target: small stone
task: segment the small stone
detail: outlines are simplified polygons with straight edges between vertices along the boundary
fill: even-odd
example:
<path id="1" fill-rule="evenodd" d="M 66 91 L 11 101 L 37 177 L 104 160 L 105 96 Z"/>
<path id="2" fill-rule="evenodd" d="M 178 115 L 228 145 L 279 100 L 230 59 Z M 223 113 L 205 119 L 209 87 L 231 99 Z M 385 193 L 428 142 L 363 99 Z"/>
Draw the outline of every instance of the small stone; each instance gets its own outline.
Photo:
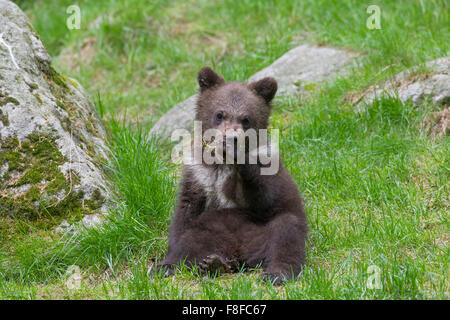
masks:
<path id="1" fill-rule="evenodd" d="M 82 221 L 82 225 L 87 228 L 92 228 L 101 225 L 104 219 L 104 215 L 100 214 L 90 214 L 92 215 L 87 215 L 83 217 Z"/>
<path id="2" fill-rule="evenodd" d="M 66 271 L 65 275 L 67 278 L 65 282 L 66 286 L 69 290 L 78 290 L 81 286 L 83 279 L 80 267 L 76 265 L 70 265 Z"/>
<path id="3" fill-rule="evenodd" d="M 62 234 L 68 232 L 70 230 L 71 226 L 66 220 L 63 220 L 59 226 L 55 228 L 55 232 L 58 233 Z"/>

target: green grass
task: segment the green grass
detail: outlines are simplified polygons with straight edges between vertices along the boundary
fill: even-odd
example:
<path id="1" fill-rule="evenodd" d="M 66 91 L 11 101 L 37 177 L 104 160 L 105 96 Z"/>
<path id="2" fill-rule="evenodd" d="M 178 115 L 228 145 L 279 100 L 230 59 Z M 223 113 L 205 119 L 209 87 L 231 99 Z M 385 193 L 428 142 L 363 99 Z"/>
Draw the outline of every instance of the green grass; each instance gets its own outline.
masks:
<path id="1" fill-rule="evenodd" d="M 390 98 L 378 101 L 358 113 L 343 99 L 348 92 L 362 90 L 408 67 L 449 54 L 448 1 L 264 1 L 177 1 L 78 1 L 82 11 L 82 29 L 69 31 L 65 27 L 65 9 L 72 1 L 21 1 L 60 70 L 79 80 L 95 99 L 109 131 L 112 154 L 109 171 L 118 205 L 103 228 L 83 231 L 78 235 L 61 238 L 49 232 L 36 232 L 14 240 L 0 251 L 0 298 L 143 299 L 449 299 L 448 250 L 449 168 L 450 158 L 448 137 L 430 137 L 422 128 L 423 120 L 440 108 L 427 101 L 419 107 Z M 329 84 L 314 84 L 310 97 L 277 99 L 270 126 L 281 129 L 282 157 L 305 199 L 310 232 L 307 248 L 307 266 L 298 279 L 278 288 L 257 279 L 260 271 L 201 278 L 183 269 L 173 278 L 149 277 L 149 265 L 165 255 L 170 218 L 175 204 L 179 167 L 169 162 L 170 146 L 145 141 L 149 126 L 174 104 L 196 92 L 196 72 L 204 65 L 211 65 L 228 80 L 244 80 L 296 45 L 304 42 L 325 44 L 361 52 L 361 63 L 348 77 Z M 379 4 L 382 13 L 381 30 L 367 30 L 365 8 L 371 4 Z M 66 270 L 71 265 L 80 265 L 84 281 L 78 290 L 68 290 Z M 380 268 L 381 289 L 368 289 L 369 270 L 372 264 Z M 88 26 L 100 15 L 104 18 L 97 29 Z"/>

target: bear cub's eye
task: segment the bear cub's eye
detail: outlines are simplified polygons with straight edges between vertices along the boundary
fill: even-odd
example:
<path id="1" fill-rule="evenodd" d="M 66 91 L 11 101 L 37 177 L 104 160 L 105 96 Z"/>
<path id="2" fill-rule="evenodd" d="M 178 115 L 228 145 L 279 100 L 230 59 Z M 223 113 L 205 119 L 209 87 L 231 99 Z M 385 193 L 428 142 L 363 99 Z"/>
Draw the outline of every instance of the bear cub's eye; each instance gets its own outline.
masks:
<path id="1" fill-rule="evenodd" d="M 223 119 L 223 114 L 220 112 L 219 111 L 216 115 L 216 122 L 219 124 Z"/>
<path id="2" fill-rule="evenodd" d="M 244 119 L 243 117 L 242 124 L 244 128 L 245 129 L 249 128 L 250 124 L 250 119 L 247 117 L 245 117 Z"/>

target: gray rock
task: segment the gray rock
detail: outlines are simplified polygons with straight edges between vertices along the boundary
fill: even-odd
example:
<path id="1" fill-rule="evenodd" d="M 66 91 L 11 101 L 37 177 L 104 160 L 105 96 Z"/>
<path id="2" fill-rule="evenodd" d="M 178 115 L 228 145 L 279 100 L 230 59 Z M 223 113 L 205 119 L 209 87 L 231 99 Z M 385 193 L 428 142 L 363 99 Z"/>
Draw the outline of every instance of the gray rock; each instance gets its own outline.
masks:
<path id="1" fill-rule="evenodd" d="M 326 80 L 328 81 L 333 79 L 340 75 L 344 75 L 348 72 L 350 63 L 355 60 L 356 54 L 351 52 L 344 51 L 333 48 L 321 47 L 313 47 L 306 45 L 301 45 L 287 52 L 268 67 L 258 72 L 249 79 L 249 82 L 257 81 L 265 77 L 274 77 L 278 83 L 277 95 L 292 95 L 301 93 L 308 90 L 304 86 L 312 83 Z"/>
<path id="2" fill-rule="evenodd" d="M 55 228 L 55 232 L 57 233 L 61 233 L 62 234 L 68 232 L 70 232 L 75 228 L 65 220 L 63 220 L 59 226 Z"/>
<path id="3" fill-rule="evenodd" d="M 72 234 L 70 235 L 78 234 L 79 230 L 84 228 L 88 229 L 98 227 L 104 226 L 106 222 L 105 223 L 106 214 L 102 213 L 96 213 L 90 214 L 84 216 L 80 222 L 73 224 L 68 223 L 67 220 L 64 220 L 55 228 L 55 232 L 61 234 Z"/>
<path id="4" fill-rule="evenodd" d="M 186 100 L 176 105 L 160 118 L 158 122 L 153 126 L 150 132 L 150 136 L 157 136 L 164 140 L 170 139 L 172 132 L 176 129 L 185 129 L 192 130 L 193 126 L 193 122 L 195 114 L 195 107 L 198 95 L 194 95 Z"/>
<path id="5" fill-rule="evenodd" d="M 384 96 L 391 97 L 398 97 L 403 103 L 409 100 L 416 104 L 420 104 L 425 98 L 429 98 L 434 103 L 440 105 L 450 105 L 450 57 L 444 57 L 426 63 L 426 69 L 430 71 L 423 73 L 419 68 L 412 68 L 399 73 L 392 78 L 380 84 L 371 87 L 362 94 L 358 99 L 357 110 L 361 110 L 364 105 L 373 103 L 374 100 Z"/>
<path id="6" fill-rule="evenodd" d="M 13 2 L 0 0 L 0 202 L 0 217 L 5 216 L 35 219 L 45 214 L 62 216 L 73 214 L 91 214 L 105 211 L 108 199 L 107 184 L 102 165 L 108 157 L 105 132 L 97 116 L 95 108 L 87 93 L 76 80 L 58 74 L 52 67 L 50 57 L 27 17 Z"/>
<path id="7" fill-rule="evenodd" d="M 287 52 L 268 67 L 258 72 L 249 79 L 249 82 L 256 81 L 269 76 L 274 77 L 278 82 L 278 91 L 277 95 L 292 95 L 305 93 L 309 84 L 321 81 L 328 81 L 340 75 L 344 75 L 349 69 L 351 62 L 355 61 L 356 55 L 355 53 L 340 50 L 332 48 L 320 47 L 313 47 L 306 45 L 301 45 Z M 195 95 L 176 105 L 163 116 L 159 120 L 150 131 L 150 136 L 156 135 L 161 137 L 164 140 L 169 139 L 174 129 L 192 129 L 195 112 L 194 113 L 197 95 Z"/>
<path id="8" fill-rule="evenodd" d="M 98 226 L 100 226 L 105 218 L 105 216 L 101 214 L 92 214 L 84 216 L 81 222 L 84 227 L 88 228 L 92 228 Z"/>

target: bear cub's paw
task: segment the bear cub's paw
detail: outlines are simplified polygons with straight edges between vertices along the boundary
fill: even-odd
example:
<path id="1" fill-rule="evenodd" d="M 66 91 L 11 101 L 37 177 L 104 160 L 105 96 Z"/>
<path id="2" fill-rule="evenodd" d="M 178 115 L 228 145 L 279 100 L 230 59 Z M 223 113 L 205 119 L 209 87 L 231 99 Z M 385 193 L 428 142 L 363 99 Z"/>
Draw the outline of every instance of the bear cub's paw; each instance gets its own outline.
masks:
<path id="1" fill-rule="evenodd" d="M 210 274 L 216 274 L 231 273 L 239 271 L 239 265 L 237 261 L 229 259 L 226 259 L 216 254 L 211 254 L 198 263 L 198 269 L 199 273 L 203 275 Z"/>

